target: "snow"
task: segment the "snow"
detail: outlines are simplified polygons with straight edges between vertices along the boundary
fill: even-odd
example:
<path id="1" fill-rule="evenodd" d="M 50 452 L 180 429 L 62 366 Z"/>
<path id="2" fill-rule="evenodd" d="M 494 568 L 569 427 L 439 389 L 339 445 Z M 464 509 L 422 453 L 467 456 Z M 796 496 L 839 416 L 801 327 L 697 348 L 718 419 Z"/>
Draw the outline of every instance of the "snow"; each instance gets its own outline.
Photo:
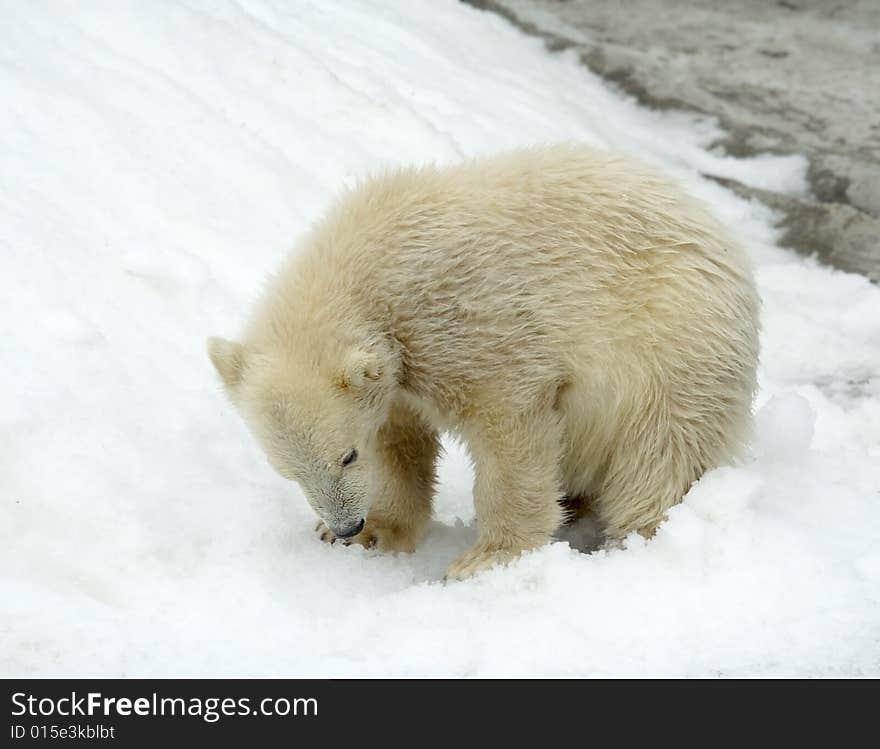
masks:
<path id="1" fill-rule="evenodd" d="M 860 277 L 830 270 L 778 248 L 770 210 L 740 199 L 703 175 L 729 176 L 757 186 L 803 192 L 805 160 L 796 156 L 736 160 L 711 150 L 718 126 L 710 120 L 643 110 L 587 73 L 570 54 L 552 55 L 494 15 L 452 2 L 365 2 L 35 0 L 6 4 L 0 34 L 0 291 L 0 676 L 777 675 L 880 675 L 880 289 Z M 713 206 L 750 248 L 764 300 L 761 381 L 753 455 L 741 466 L 715 469 L 698 482 L 650 542 L 630 537 L 623 548 L 595 550 L 599 540 L 589 521 L 560 533 L 586 554 L 560 541 L 465 583 L 440 584 L 445 565 L 474 539 L 469 466 L 460 446 L 448 444 L 434 524 L 418 552 L 398 557 L 320 543 L 312 533 L 314 520 L 297 487 L 273 474 L 218 386 L 203 347 L 206 335 L 235 335 L 264 279 L 344 184 L 366 172 L 394 163 L 445 162 L 520 145 L 569 139 L 608 144 L 662 165 Z"/>

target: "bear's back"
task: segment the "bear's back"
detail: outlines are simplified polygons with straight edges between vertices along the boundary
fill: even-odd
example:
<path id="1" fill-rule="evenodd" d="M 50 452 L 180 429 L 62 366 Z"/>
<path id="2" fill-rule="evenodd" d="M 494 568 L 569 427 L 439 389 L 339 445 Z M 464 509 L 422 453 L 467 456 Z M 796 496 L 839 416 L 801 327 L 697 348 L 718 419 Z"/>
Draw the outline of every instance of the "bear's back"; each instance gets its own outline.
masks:
<path id="1" fill-rule="evenodd" d="M 279 278 L 275 290 L 291 302 L 280 314 L 300 329 L 356 328 L 364 320 L 367 327 L 387 331 L 405 347 L 411 369 L 438 380 L 462 382 L 472 371 L 474 381 L 499 383 L 512 370 L 525 382 L 553 378 L 559 369 L 583 368 L 584 361 L 620 362 L 621 369 L 635 370 L 650 358 L 658 368 L 686 367 L 713 354 L 718 340 L 736 342 L 757 340 L 757 300 L 746 255 L 700 203 L 655 170 L 618 153 L 580 146 L 527 149 L 448 167 L 426 167 L 400 170 L 369 179 L 342 198 L 313 231 L 300 255 Z M 745 367 L 756 351 L 738 353 Z"/>
<path id="2" fill-rule="evenodd" d="M 612 152 L 575 145 L 518 151 L 449 167 L 400 170 L 368 181 L 343 201 L 333 222 L 356 237 L 351 257 L 342 257 L 341 275 L 352 268 L 362 293 L 381 296 L 398 312 L 409 309 L 423 319 L 427 314 L 453 327 L 463 318 L 482 319 L 485 326 L 514 331 L 530 320 L 547 336 L 563 337 L 567 330 L 581 331 L 606 317 L 614 329 L 625 316 L 630 334 L 638 334 L 640 322 L 650 325 L 665 308 L 686 318 L 701 305 L 751 305 L 741 292 L 753 290 L 749 263 L 741 248 L 699 202 L 661 174 L 635 160 Z M 344 249 L 347 240 L 343 233 L 335 245 Z"/>

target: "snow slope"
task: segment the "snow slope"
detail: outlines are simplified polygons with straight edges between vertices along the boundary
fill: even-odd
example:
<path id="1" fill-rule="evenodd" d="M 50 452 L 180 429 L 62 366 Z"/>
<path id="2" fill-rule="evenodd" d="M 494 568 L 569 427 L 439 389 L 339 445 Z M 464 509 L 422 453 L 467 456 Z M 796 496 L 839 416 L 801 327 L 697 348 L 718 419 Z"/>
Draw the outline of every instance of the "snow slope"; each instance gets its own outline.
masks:
<path id="1" fill-rule="evenodd" d="M 453 2 L 366 2 L 29 0 L 3 3 L 0 30 L 0 655 L 0 675 L 309 675 L 617 675 L 880 674 L 880 289 L 859 277 L 828 270 L 776 248 L 768 210 L 736 198 L 700 173 L 728 176 L 759 186 L 803 191 L 804 160 L 796 157 L 737 160 L 711 152 L 712 122 L 639 110 L 565 56 L 552 56 L 497 18 Z M 221 392 L 203 349 L 207 334 L 235 335 L 262 281 L 342 186 L 366 171 L 397 163 L 447 161 L 524 144 L 568 139 L 608 144 L 660 163 L 713 205 L 745 241 L 756 260 L 765 309 L 756 453 L 744 466 L 715 470 L 699 481 L 651 542 L 631 539 L 625 549 L 583 554 L 561 541 L 469 582 L 438 584 L 447 562 L 473 538 L 469 465 L 455 444 L 444 461 L 436 521 L 418 553 L 397 558 L 317 542 L 311 513 L 296 487 L 273 474 Z M 587 524 L 564 535 L 582 548 L 593 545 Z"/>

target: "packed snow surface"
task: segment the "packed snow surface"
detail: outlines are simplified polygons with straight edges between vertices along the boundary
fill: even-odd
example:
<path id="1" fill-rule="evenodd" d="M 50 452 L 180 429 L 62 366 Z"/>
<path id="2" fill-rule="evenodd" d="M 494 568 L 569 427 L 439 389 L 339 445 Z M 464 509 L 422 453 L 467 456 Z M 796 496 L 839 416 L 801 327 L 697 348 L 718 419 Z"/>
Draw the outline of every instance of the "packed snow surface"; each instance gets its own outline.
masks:
<path id="1" fill-rule="evenodd" d="M 552 55 L 497 17 L 454 2 L 367 2 L 30 0 L 4 3 L 0 33 L 0 429 L 0 675 L 283 675 L 699 675 L 880 674 L 880 290 L 862 278 L 830 270 L 777 248 L 769 210 L 736 197 L 702 175 L 728 176 L 758 186 L 803 192 L 805 161 L 797 156 L 737 160 L 711 149 L 717 126 L 711 121 L 641 110 L 564 55 Z M 733 227 L 755 260 L 763 305 L 762 359 L 753 454 L 742 466 L 714 469 L 696 484 L 650 542 L 631 537 L 622 549 L 599 549 L 589 521 L 515 564 L 462 583 L 439 583 L 447 563 L 474 539 L 470 468 L 464 450 L 449 442 L 433 525 L 417 554 L 397 557 L 317 541 L 313 516 L 297 487 L 274 474 L 222 393 L 203 347 L 206 335 L 236 335 L 263 281 L 344 186 L 368 172 L 399 163 L 446 162 L 526 144 L 581 140 L 620 148 L 666 167 Z"/>

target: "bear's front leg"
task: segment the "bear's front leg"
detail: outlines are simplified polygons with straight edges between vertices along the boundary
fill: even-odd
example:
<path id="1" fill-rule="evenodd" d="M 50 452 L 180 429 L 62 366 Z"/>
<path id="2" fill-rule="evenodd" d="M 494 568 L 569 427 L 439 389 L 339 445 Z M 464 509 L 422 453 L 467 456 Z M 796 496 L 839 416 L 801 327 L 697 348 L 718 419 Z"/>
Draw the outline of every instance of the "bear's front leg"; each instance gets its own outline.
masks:
<path id="1" fill-rule="evenodd" d="M 394 404 L 391 409 L 388 420 L 378 432 L 376 448 L 372 457 L 379 462 L 375 469 L 379 478 L 379 491 L 368 513 L 363 530 L 356 535 L 343 541 L 346 545 L 353 543 L 388 552 L 413 552 L 430 521 L 436 473 L 436 461 L 440 447 L 438 436 L 414 411 L 401 404 Z M 321 539 L 333 544 L 338 539 L 321 521 L 316 529 Z"/>
<path id="2" fill-rule="evenodd" d="M 479 536 L 477 543 L 452 562 L 446 574 L 447 580 L 461 580 L 489 567 L 505 564 L 519 556 L 523 551 L 540 547 L 549 541 L 563 519 L 560 484 L 561 428 L 556 412 L 549 408 L 542 412 L 490 420 L 478 427 L 468 441 L 475 464 L 474 499 Z"/>

